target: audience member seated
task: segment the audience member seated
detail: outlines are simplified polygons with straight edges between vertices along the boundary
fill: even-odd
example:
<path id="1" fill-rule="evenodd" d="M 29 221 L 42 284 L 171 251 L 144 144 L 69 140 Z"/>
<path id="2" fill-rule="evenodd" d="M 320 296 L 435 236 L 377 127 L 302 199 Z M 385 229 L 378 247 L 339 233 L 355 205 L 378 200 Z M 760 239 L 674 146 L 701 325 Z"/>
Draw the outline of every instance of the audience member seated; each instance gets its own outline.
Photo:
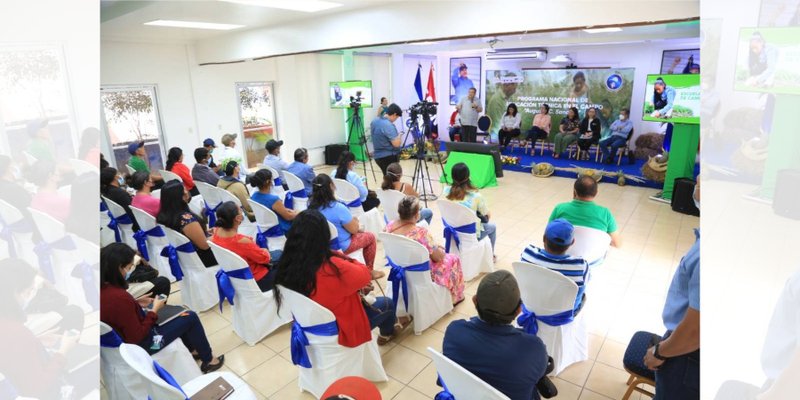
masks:
<path id="1" fill-rule="evenodd" d="M 56 158 L 54 155 L 54 145 L 50 131 L 48 126 L 49 122 L 47 119 L 40 118 L 28 122 L 26 126 L 30 139 L 29 143 L 26 149 L 27 152 L 38 160 L 43 161 L 55 162 Z"/>
<path id="2" fill-rule="evenodd" d="M 456 142 L 460 140 L 456 140 L 456 135 L 459 135 L 459 139 L 460 139 L 461 130 L 461 126 L 460 115 L 456 109 L 451 115 L 450 119 L 449 132 L 448 130 L 449 137 L 451 142 Z"/>
<path id="3" fill-rule="evenodd" d="M 138 231 L 139 227 L 129 208 L 132 203 L 132 198 L 128 192 L 121 187 L 125 184 L 125 180 L 114 167 L 109 167 L 102 170 L 100 176 L 101 194 L 107 198 L 123 207 L 133 222 L 133 230 Z"/>
<path id="4" fill-rule="evenodd" d="M 205 267 L 217 266 L 217 262 L 207 242 L 208 231 L 205 221 L 193 213 L 189 208 L 188 203 L 190 199 L 189 193 L 185 189 L 181 183 L 176 181 L 166 182 L 161 191 L 161 204 L 159 212 L 156 218 L 157 222 L 186 236 L 192 243 L 198 255 Z"/>
<path id="5" fill-rule="evenodd" d="M 128 151 L 131 156 L 127 163 L 135 172 L 144 171 L 151 175 L 151 179 L 155 182 L 155 189 L 159 189 L 163 184 L 163 177 L 159 174 L 151 172 L 147 162 L 147 156 L 144 141 L 138 141 L 140 142 L 135 142 L 128 145 Z"/>
<path id="6" fill-rule="evenodd" d="M 620 112 L 619 119 L 613 122 L 609 129 L 612 135 L 600 141 L 599 144 L 601 150 L 606 164 L 612 164 L 614 156 L 617 153 L 618 149 L 624 147 L 628 139 L 628 135 L 633 129 L 633 124 L 629 119 L 629 109 L 623 108 Z"/>
<path id="7" fill-rule="evenodd" d="M 391 163 L 388 167 L 381 186 L 381 190 L 396 190 L 408 196 L 419 197 L 418 194 L 411 184 L 408 184 L 400 181 L 403 175 L 402 166 L 398 163 Z M 422 208 L 420 211 L 420 221 L 424 219 L 430 226 L 434 212 L 428 208 Z"/>
<path id="8" fill-rule="evenodd" d="M 240 174 L 240 165 L 235 161 L 231 160 L 222 164 L 222 168 L 225 172 L 225 175 L 218 182 L 217 186 L 222 189 L 226 190 L 231 193 L 239 199 L 248 218 L 252 222 L 256 221 L 254 215 L 248 201 L 249 193 L 244 183 L 239 180 Z"/>
<path id="9" fill-rule="evenodd" d="M 602 124 L 600 120 L 597 116 L 596 108 L 590 107 L 586 112 L 586 114 L 580 125 L 580 135 L 578 139 L 578 145 L 582 152 L 582 160 L 588 160 L 589 156 L 588 152 L 592 144 L 597 144 L 600 140 Z"/>
<path id="10" fill-rule="evenodd" d="M 535 148 L 536 140 L 542 140 L 547 141 L 551 130 L 551 117 L 549 113 L 550 107 L 547 103 L 541 105 L 539 113 L 534 116 L 531 129 L 527 131 L 527 140 L 531 142 L 532 149 Z"/>
<path id="11" fill-rule="evenodd" d="M 233 133 L 234 134 L 227 133 L 222 136 L 220 140 L 223 145 L 223 148 L 216 148 L 213 153 L 214 160 L 220 167 L 220 175 L 225 177 L 225 165 L 229 163 L 229 161 L 235 161 L 237 166 L 241 164 L 243 159 L 240 153 L 236 149 L 236 140 L 239 134 Z M 237 178 L 246 182 L 246 176 L 245 172 L 240 170 L 236 176 Z"/>
<path id="12" fill-rule="evenodd" d="M 100 155 L 100 163 L 99 167 L 101 170 L 109 166 L 109 164 L 102 153 Z"/>
<path id="13" fill-rule="evenodd" d="M 512 322 L 521 311 L 520 291 L 516 280 L 510 272 L 505 270 L 498 270 L 487 275 L 481 280 L 476 295 L 471 298 L 479 315 L 468 320 L 457 320 L 450 323 L 446 330 L 443 342 L 443 354 L 488 384 L 512 399 L 540 399 L 537 386 L 549 381 L 546 375 L 548 368 L 548 356 L 546 348 L 541 339 L 512 326 Z"/>
<path id="14" fill-rule="evenodd" d="M 182 163 L 183 159 L 183 150 L 177 147 L 174 147 L 169 149 L 167 156 L 166 166 L 166 170 L 174 173 L 180 177 L 183 182 L 184 186 L 189 192 L 191 196 L 195 196 L 199 194 L 198 190 L 195 186 L 193 179 L 188 168 L 185 164 Z"/>
<path id="15" fill-rule="evenodd" d="M 239 208 L 234 202 L 228 201 L 221 204 L 216 213 L 216 228 L 211 239 L 212 242 L 237 254 L 247 263 L 259 288 L 264 292 L 273 289 L 276 269 L 272 267 L 271 262 L 276 262 L 281 258 L 282 250 L 269 251 L 258 246 L 251 237 L 238 233 L 238 229 L 244 218 Z"/>
<path id="16" fill-rule="evenodd" d="M 154 297 L 160 295 L 170 296 L 171 292 L 171 284 L 169 278 L 163 276 L 159 276 L 159 272 L 154 268 L 137 252 L 133 260 L 134 268 L 130 276 L 126 277 L 126 281 L 129 283 L 138 283 L 149 282 L 153 284 L 153 288 L 149 291 L 145 293 Z"/>
<path id="17" fill-rule="evenodd" d="M 405 196 L 398 205 L 399 220 L 389 222 L 384 231 L 407 237 L 423 245 L 428 250 L 430 257 L 430 269 L 433 282 L 449 289 L 454 306 L 464 300 L 464 280 L 459 257 L 454 254 L 447 254 L 443 248 L 435 243 L 431 234 L 426 228 L 417 226 L 416 223 L 420 216 L 420 205 L 417 197 Z"/>
<path id="18" fill-rule="evenodd" d="M 593 201 L 598 192 L 598 186 L 596 181 L 592 177 L 586 176 L 582 176 L 576 180 L 574 186 L 573 199 L 571 202 L 561 203 L 556 206 L 550 216 L 549 221 L 561 218 L 565 219 L 575 226 L 581 226 L 600 230 L 609 234 L 611 238 L 611 246 L 620 247 L 621 243 L 621 239 L 617 227 L 616 221 L 608 208 L 597 204 Z"/>
<path id="19" fill-rule="evenodd" d="M 212 351 L 200 320 L 195 312 L 187 311 L 171 321 L 156 328 L 158 317 L 157 312 L 166 304 L 166 300 L 145 296 L 135 300 L 126 290 L 128 285 L 125 279 L 133 270 L 134 250 L 122 243 L 113 243 L 101 249 L 101 280 L 100 297 L 101 301 L 100 320 L 112 327 L 125 343 L 138 345 L 149 353 L 154 354 L 179 338 L 197 359 L 201 360 L 201 372 L 206 373 L 220 369 L 224 362 L 224 356 L 214 358 Z"/>
<path id="20" fill-rule="evenodd" d="M 282 182 L 284 189 L 288 189 L 283 171 L 288 170 L 289 164 L 280 157 L 280 149 L 284 142 L 282 140 L 278 141 L 271 139 L 266 143 L 265 147 L 268 153 L 263 161 L 263 165 L 269 166 L 277 171 Z"/>
<path id="21" fill-rule="evenodd" d="M 331 175 L 334 175 L 338 179 L 346 180 L 355 186 L 359 192 L 363 210 L 366 212 L 378 206 L 380 202 L 375 193 L 368 190 L 364 183 L 365 179 L 357 174 L 354 170 L 356 164 L 355 155 L 348 151 L 344 151 L 340 156 L 337 169 L 333 170 Z"/>
<path id="22" fill-rule="evenodd" d="M 489 222 L 490 214 L 486 201 L 479 192 L 477 188 L 471 184 L 469 167 L 466 164 L 461 162 L 454 165 L 451 171 L 451 175 L 453 184 L 444 189 L 443 194 L 448 200 L 459 203 L 475 211 L 481 222 L 477 229 L 478 240 L 482 239 L 487 236 L 490 238 L 493 251 L 496 243 L 496 225 Z"/>
<path id="23" fill-rule="evenodd" d="M 320 211 L 337 229 L 339 246 L 346 255 L 363 248 L 364 259 L 369 269 L 373 270 L 377 246 L 374 234 L 360 230 L 358 219 L 352 215 L 347 207 L 335 199 L 335 187 L 331 177 L 321 173 L 314 180 L 314 190 L 309 200 L 308 208 Z"/>
<path id="24" fill-rule="evenodd" d="M 30 207 L 43 212 L 64 223 L 68 216 L 70 208 L 70 198 L 62 195 L 58 190 L 61 179 L 55 164 L 51 161 L 40 160 L 33 164 L 27 171 L 27 179 L 38 187 L 36 194 L 32 197 Z M 130 202 L 130 196 L 128 196 L 128 205 Z"/>
<path id="25" fill-rule="evenodd" d="M 294 161 L 285 170 L 295 175 L 303 182 L 307 195 L 310 195 L 312 191 L 312 182 L 315 176 L 313 169 L 308 163 L 309 158 L 307 149 L 303 148 L 297 148 L 294 153 Z"/>
<path id="26" fill-rule="evenodd" d="M 191 171 L 192 178 L 196 181 L 203 182 L 213 186 L 217 186 L 220 177 L 210 165 L 210 153 L 206 148 L 201 147 L 194 150 L 194 155 L 196 162 Z"/>
<path id="27" fill-rule="evenodd" d="M 99 166 L 99 161 L 101 156 L 100 149 L 100 130 L 94 127 L 88 127 L 82 131 L 81 142 L 78 149 L 77 158 L 87 162 L 97 167 Z"/>
<path id="28" fill-rule="evenodd" d="M 309 209 L 299 214 L 288 233 L 283 255 L 279 262 L 275 283 L 303 294 L 332 312 L 336 318 L 339 329 L 338 341 L 340 345 L 353 348 L 372 340 L 372 329 L 379 327 L 378 345 L 385 345 L 398 333 L 408 327 L 413 319 L 405 317 L 398 321 L 392 300 L 386 297 L 377 297 L 367 296 L 373 289 L 372 280 L 385 275 L 379 271 L 374 271 L 360 263 L 330 249 L 329 244 L 331 237 L 325 216 L 315 209 Z M 279 314 L 290 312 L 281 308 L 281 296 L 276 286 L 275 293 Z M 319 175 L 315 180 L 325 175 Z"/>
<path id="29" fill-rule="evenodd" d="M 214 140 L 210 138 L 206 138 L 203 142 L 203 147 L 206 151 L 208 155 L 208 161 L 207 165 L 213 172 L 219 176 L 219 167 L 216 163 L 214 159 L 213 152 L 216 147 Z M 195 157 L 197 157 L 197 153 L 195 153 Z M 216 186 L 216 184 L 213 185 Z"/>
<path id="30" fill-rule="evenodd" d="M 513 103 L 510 103 L 507 107 L 507 111 L 502 117 L 500 126 L 499 135 L 500 143 L 502 147 L 507 147 L 510 143 L 512 139 L 518 137 L 520 134 L 521 115 L 518 114 L 517 106 Z"/>
<path id="31" fill-rule="evenodd" d="M 98 173 L 94 172 L 86 172 L 73 179 L 70 191 L 69 215 L 65 223 L 65 227 L 67 231 L 83 239 L 96 243 L 98 239 L 98 226 L 91 223 L 87 223 L 87 221 L 97 221 L 97 209 L 90 205 L 98 203 L 97 191 Z"/>
<path id="32" fill-rule="evenodd" d="M 140 171 L 128 176 L 127 181 L 128 186 L 136 190 L 136 193 L 132 200 L 131 205 L 137 208 L 141 209 L 154 217 L 156 217 L 159 211 L 160 205 L 160 199 L 153 196 L 151 194 L 154 184 L 149 174 L 142 171 Z"/>
<path id="33" fill-rule="evenodd" d="M 588 278 L 589 265 L 583 258 L 571 256 L 565 253 L 575 241 L 573 234 L 574 230 L 572 224 L 566 220 L 561 218 L 548 222 L 543 239 L 544 249 L 529 244 L 524 250 L 521 256 L 521 261 L 538 265 L 560 273 L 574 281 L 578 287 L 574 310 L 575 316 L 581 309 L 585 301 L 585 285 Z"/>
<path id="34" fill-rule="evenodd" d="M 570 107 L 565 117 L 561 121 L 559 127 L 559 133 L 556 134 L 553 140 L 554 145 L 553 158 L 560 158 L 569 145 L 573 143 L 577 140 L 580 129 L 580 121 L 578 111 L 576 107 Z"/>
<path id="35" fill-rule="evenodd" d="M 0 200 L 5 201 L 19 210 L 27 221 L 31 221 L 30 213 L 27 208 L 31 205 L 32 199 L 31 194 L 22 186 L 23 180 L 19 167 L 15 164 L 9 156 L 0 154 Z"/>
<path id="36" fill-rule="evenodd" d="M 250 179 L 250 185 L 258 190 L 252 194 L 251 199 L 273 211 L 277 215 L 280 228 L 285 232 L 289 229 L 296 215 L 294 211 L 285 207 L 283 201 L 276 195 L 270 193 L 273 183 L 272 173 L 267 169 L 259 169 Z"/>

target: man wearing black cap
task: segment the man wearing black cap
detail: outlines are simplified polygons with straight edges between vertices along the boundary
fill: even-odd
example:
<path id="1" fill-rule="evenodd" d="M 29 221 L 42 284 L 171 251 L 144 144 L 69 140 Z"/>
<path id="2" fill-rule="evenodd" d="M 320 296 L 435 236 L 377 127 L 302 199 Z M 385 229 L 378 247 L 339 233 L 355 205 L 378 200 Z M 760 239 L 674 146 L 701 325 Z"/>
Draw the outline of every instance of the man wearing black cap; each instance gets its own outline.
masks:
<path id="1" fill-rule="evenodd" d="M 548 367 L 548 357 L 545 345 L 538 337 L 511 326 L 512 322 L 521 311 L 522 302 L 517 281 L 509 271 L 499 270 L 485 276 L 480 283 L 476 294 L 472 299 L 479 316 L 467 320 L 458 320 L 451 322 L 446 331 L 443 343 L 443 354 L 493 387 L 512 399 L 540 399 L 537 383 L 542 380 L 544 384 Z M 551 383 L 547 381 L 550 389 L 555 390 Z"/>
<path id="2" fill-rule="evenodd" d="M 216 147 L 214 140 L 211 138 L 206 138 L 203 142 L 203 146 L 207 151 L 208 158 L 208 162 L 207 166 L 211 169 L 217 174 L 220 174 L 219 167 L 215 162 L 213 156 L 213 152 Z"/>
<path id="3" fill-rule="evenodd" d="M 399 162 L 398 154 L 402 138 L 398 133 L 394 124 L 396 120 L 402 116 L 402 110 L 397 104 L 393 103 L 388 106 L 385 118 L 376 118 L 372 120 L 370 127 L 374 149 L 374 157 L 376 162 L 384 175 L 386 175 L 386 168 L 392 163 Z"/>
<path id="4" fill-rule="evenodd" d="M 284 189 L 286 189 L 286 180 L 283 172 L 290 166 L 287 162 L 280 158 L 280 148 L 285 143 L 281 140 L 278 141 L 271 139 L 266 143 L 265 147 L 268 153 L 262 163 L 274 169 L 279 173 L 280 178 L 284 184 Z"/>

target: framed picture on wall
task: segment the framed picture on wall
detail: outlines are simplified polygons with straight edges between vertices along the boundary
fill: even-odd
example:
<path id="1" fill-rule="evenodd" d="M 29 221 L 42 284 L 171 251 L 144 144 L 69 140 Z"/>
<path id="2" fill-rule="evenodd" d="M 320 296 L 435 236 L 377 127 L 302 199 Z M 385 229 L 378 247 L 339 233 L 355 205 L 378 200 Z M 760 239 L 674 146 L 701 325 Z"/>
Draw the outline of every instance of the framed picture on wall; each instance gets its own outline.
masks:
<path id="1" fill-rule="evenodd" d="M 699 73 L 700 67 L 700 48 L 696 49 L 665 50 L 663 51 L 660 74 L 682 74 Z"/>
<path id="2" fill-rule="evenodd" d="M 481 57 L 468 57 L 466 58 L 451 58 L 449 71 L 450 75 L 449 95 L 451 105 L 455 105 L 462 97 L 466 96 L 470 88 L 476 88 L 476 96 L 480 97 L 481 67 Z"/>
<path id="3" fill-rule="evenodd" d="M 278 139 L 275 123 L 275 108 L 272 82 L 241 82 L 236 84 L 236 88 L 239 102 L 240 123 L 241 129 L 240 135 L 243 139 L 247 167 L 252 167 L 262 162 L 266 154 L 265 143 L 271 139 Z"/>

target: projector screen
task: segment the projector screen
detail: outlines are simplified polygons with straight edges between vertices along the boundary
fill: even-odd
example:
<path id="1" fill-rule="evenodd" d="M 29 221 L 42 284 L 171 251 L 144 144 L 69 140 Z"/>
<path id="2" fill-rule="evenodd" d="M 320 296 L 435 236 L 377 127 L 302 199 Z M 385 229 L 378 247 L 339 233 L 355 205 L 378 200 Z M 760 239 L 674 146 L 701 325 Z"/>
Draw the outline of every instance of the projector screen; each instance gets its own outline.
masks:
<path id="1" fill-rule="evenodd" d="M 331 108 L 350 108 L 351 98 L 356 99 L 360 92 L 362 108 L 372 108 L 372 81 L 366 81 L 349 81 L 331 82 L 329 91 L 330 95 L 330 104 Z"/>
<path id="2" fill-rule="evenodd" d="M 665 75 L 648 75 L 643 110 L 643 121 L 665 122 L 689 124 L 700 124 L 700 74 Z"/>

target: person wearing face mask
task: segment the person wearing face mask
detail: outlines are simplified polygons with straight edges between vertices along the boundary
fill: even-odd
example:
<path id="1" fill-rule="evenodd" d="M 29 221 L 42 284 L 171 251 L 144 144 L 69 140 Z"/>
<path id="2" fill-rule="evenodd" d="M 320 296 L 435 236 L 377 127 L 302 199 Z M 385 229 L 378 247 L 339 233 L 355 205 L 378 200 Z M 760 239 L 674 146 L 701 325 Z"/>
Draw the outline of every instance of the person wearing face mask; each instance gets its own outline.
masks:
<path id="1" fill-rule="evenodd" d="M 101 189 L 100 191 L 102 195 L 123 207 L 133 222 L 133 230 L 138 231 L 139 227 L 130 209 L 132 198 L 128 192 L 121 187 L 125 185 L 125 181 L 116 169 L 112 167 L 109 167 L 102 170 L 100 176 Z"/>
<path id="2" fill-rule="evenodd" d="M 131 203 L 133 206 L 142 210 L 154 217 L 156 217 L 160 208 L 160 199 L 151 195 L 154 184 L 150 177 L 146 172 L 141 171 L 133 174 L 128 177 L 127 182 L 128 186 L 136 190 L 136 194 L 133 198 Z"/>
<path id="3" fill-rule="evenodd" d="M 196 163 L 193 167 L 191 172 L 192 178 L 196 181 L 208 183 L 213 186 L 217 186 L 220 177 L 211 166 L 210 155 L 208 150 L 203 147 L 198 147 L 194 152 Z"/>
<path id="4" fill-rule="evenodd" d="M 624 146 L 627 142 L 629 133 L 633 130 L 633 125 L 629 118 L 629 109 L 623 108 L 620 112 L 619 119 L 613 122 L 610 127 L 611 135 L 607 138 L 600 141 L 599 144 L 603 157 L 604 163 L 609 164 L 613 164 L 613 155 L 617 153 L 618 149 Z"/>

